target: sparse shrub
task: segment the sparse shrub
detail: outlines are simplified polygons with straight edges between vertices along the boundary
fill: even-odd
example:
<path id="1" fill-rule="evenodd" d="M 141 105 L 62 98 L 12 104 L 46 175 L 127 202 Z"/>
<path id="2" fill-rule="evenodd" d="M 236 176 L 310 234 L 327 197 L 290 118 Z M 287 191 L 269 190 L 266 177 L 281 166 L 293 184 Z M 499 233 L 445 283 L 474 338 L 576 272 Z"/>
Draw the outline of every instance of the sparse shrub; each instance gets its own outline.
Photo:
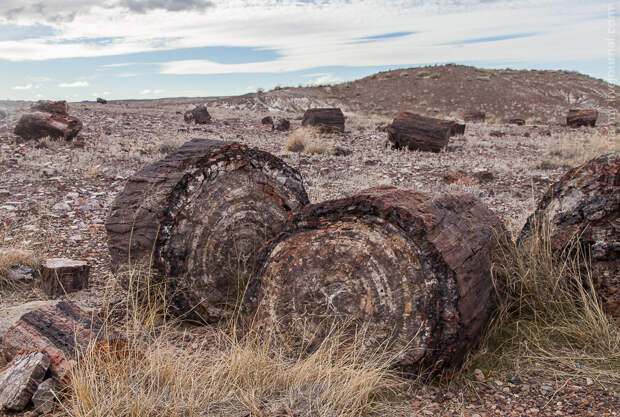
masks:
<path id="1" fill-rule="evenodd" d="M 417 77 L 420 78 L 426 78 L 431 76 L 431 72 L 427 71 L 421 71 L 417 73 Z"/>
<path id="2" fill-rule="evenodd" d="M 296 152 L 298 153 L 303 152 L 306 146 L 306 142 L 304 137 L 303 136 L 295 135 L 291 135 L 288 140 L 286 147 L 288 151 L 292 152 Z"/>
<path id="3" fill-rule="evenodd" d="M 332 152 L 332 146 L 325 143 L 325 136 L 321 134 L 320 128 L 314 127 L 309 127 L 303 126 L 290 133 L 286 147 L 288 151 L 309 154 L 323 154 Z"/>

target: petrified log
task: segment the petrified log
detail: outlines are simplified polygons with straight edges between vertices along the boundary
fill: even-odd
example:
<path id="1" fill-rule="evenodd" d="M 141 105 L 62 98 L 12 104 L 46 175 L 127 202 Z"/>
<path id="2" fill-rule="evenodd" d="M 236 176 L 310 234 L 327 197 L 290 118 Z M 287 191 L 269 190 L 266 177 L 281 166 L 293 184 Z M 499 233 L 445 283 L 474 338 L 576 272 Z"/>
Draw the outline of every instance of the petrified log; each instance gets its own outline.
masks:
<path id="1" fill-rule="evenodd" d="M 193 116 L 193 119 L 196 124 L 206 124 L 211 122 L 211 117 L 205 104 L 195 107 L 191 112 Z"/>
<path id="2" fill-rule="evenodd" d="M 47 296 L 55 298 L 73 292 L 75 292 L 88 287 L 89 272 L 90 268 L 86 262 L 73 260 L 64 258 L 48 258 L 42 264 L 41 281 L 40 286 Z"/>
<path id="3" fill-rule="evenodd" d="M 598 110 L 589 109 L 585 110 L 571 109 L 567 116 L 567 126 L 573 127 L 577 127 L 586 126 L 595 127 L 596 122 L 598 117 Z"/>
<path id="4" fill-rule="evenodd" d="M 34 411 L 39 414 L 48 414 L 52 412 L 54 405 L 56 401 L 57 385 L 53 378 L 49 378 L 40 383 L 37 389 L 32 396 L 32 400 Z"/>
<path id="5" fill-rule="evenodd" d="M 102 329 L 102 323 L 88 314 L 72 303 L 67 301 L 62 301 L 53 305 L 34 310 L 25 314 L 4 334 L 2 355 L 9 361 L 19 355 L 23 350 L 44 352 L 50 359 L 49 374 L 59 383 L 63 383 L 75 361 L 92 343 L 104 343 L 109 344 L 118 342 L 117 336 Z"/>
<path id="6" fill-rule="evenodd" d="M 285 119 L 279 119 L 276 125 L 275 126 L 275 130 L 280 131 L 287 131 L 289 130 L 291 125 L 289 120 Z"/>
<path id="7" fill-rule="evenodd" d="M 620 319 L 620 151 L 600 156 L 568 172 L 543 195 L 534 214 L 529 217 L 519 236 L 518 244 L 523 244 L 534 234 L 546 227 L 553 250 L 556 254 L 572 255 L 568 249 L 577 241 L 590 256 L 595 287 L 605 309 L 616 321 Z"/>
<path id="8" fill-rule="evenodd" d="M 33 353 L 22 354 L 15 357 L 0 374 L 0 411 L 21 411 L 25 409 L 39 385 L 43 380 L 46 372 L 50 365 L 50 359 L 45 353 L 39 352 L 31 352 Z"/>
<path id="9" fill-rule="evenodd" d="M 244 311 L 248 320 L 290 335 L 312 347 L 324 338 L 334 319 L 370 327 L 364 343 L 371 347 L 386 346 L 398 352 L 398 364 L 406 368 L 429 367 L 439 368 L 459 365 L 471 347 L 477 344 L 496 304 L 491 277 L 492 257 L 499 246 L 497 236 L 507 240 L 507 233 L 500 220 L 479 201 L 469 194 L 434 195 L 386 187 L 366 190 L 352 197 L 306 206 L 288 222 L 283 232 L 268 243 L 259 256 L 260 271 L 250 283 L 244 302 Z"/>
<path id="10" fill-rule="evenodd" d="M 266 116 L 261 120 L 261 124 L 264 125 L 269 125 L 273 127 L 274 123 L 273 118 L 270 116 Z"/>
<path id="11" fill-rule="evenodd" d="M 388 129 L 388 140 L 391 142 L 394 149 L 401 149 L 406 147 L 410 150 L 417 150 L 424 151 L 439 152 L 448 145 L 449 140 L 452 131 L 452 127 L 449 121 L 420 116 L 412 113 L 405 112 L 398 115 L 391 124 Z"/>
<path id="12" fill-rule="evenodd" d="M 184 113 L 184 120 L 186 123 L 190 123 L 194 121 L 194 116 L 191 110 L 189 110 Z"/>
<path id="13" fill-rule="evenodd" d="M 460 135 L 464 135 L 466 125 L 464 124 L 458 123 L 457 121 L 449 120 L 443 120 L 443 121 L 446 125 L 450 126 L 450 134 L 451 136 Z"/>
<path id="14" fill-rule="evenodd" d="M 486 118 L 486 114 L 484 112 L 476 111 L 470 111 L 463 116 L 463 120 L 466 122 L 484 122 Z"/>
<path id="15" fill-rule="evenodd" d="M 290 213 L 309 203 L 300 173 L 269 153 L 235 143 L 198 139 L 194 139 L 133 176 L 115 202 L 106 224 L 113 270 L 121 272 L 129 265 L 148 265 L 153 254 L 155 270 L 167 277 L 170 290 L 174 294 L 171 301 L 177 313 L 189 318 L 206 321 L 215 320 L 230 312 L 230 303 L 234 303 L 254 267 L 254 255 L 264 242 L 277 234 Z"/>
<path id="16" fill-rule="evenodd" d="M 59 114 L 67 116 L 69 115 L 69 107 L 66 101 L 58 101 L 40 100 L 34 104 L 31 108 L 31 110 L 41 111 L 46 112 Z"/>
<path id="17" fill-rule="evenodd" d="M 345 126 L 345 120 L 343 112 L 338 108 L 317 108 L 313 109 L 308 109 L 305 113 L 302 120 L 302 126 L 316 126 L 325 132 L 344 132 Z"/>
<path id="18" fill-rule="evenodd" d="M 102 104 L 107 104 L 107 100 L 106 100 L 102 98 L 97 98 L 96 101 L 97 103 Z"/>
<path id="19" fill-rule="evenodd" d="M 515 125 L 522 126 L 526 124 L 526 122 L 524 119 L 518 118 L 508 118 L 510 119 L 505 119 L 503 122 L 507 124 L 511 124 Z"/>
<path id="20" fill-rule="evenodd" d="M 25 139 L 37 139 L 48 136 L 55 138 L 63 138 L 66 140 L 71 140 L 76 136 L 82 128 L 82 123 L 78 118 L 58 113 L 54 113 L 39 111 L 31 111 L 23 114 L 17 124 L 14 130 L 15 134 Z"/>

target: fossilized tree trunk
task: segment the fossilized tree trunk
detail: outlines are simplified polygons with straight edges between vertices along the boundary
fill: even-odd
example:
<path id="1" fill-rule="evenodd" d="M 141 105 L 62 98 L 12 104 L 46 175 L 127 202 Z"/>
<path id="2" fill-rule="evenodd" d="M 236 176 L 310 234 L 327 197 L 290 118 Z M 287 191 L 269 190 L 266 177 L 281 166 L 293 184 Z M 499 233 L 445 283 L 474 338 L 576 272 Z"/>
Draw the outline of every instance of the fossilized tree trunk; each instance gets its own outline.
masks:
<path id="1" fill-rule="evenodd" d="M 15 134 L 25 139 L 38 139 L 48 136 L 56 138 L 63 138 L 66 140 L 72 140 L 79 132 L 83 126 L 82 122 L 77 118 L 63 114 L 40 111 L 30 111 L 22 115 L 17 124 L 14 130 Z"/>
<path id="2" fill-rule="evenodd" d="M 271 154 L 235 143 L 198 139 L 194 139 L 161 160 L 147 167 L 133 176 L 115 202 L 106 224 L 113 270 L 122 272 L 129 265 L 153 264 L 159 278 L 165 276 L 173 294 L 171 301 L 177 313 L 188 318 L 206 321 L 217 320 L 230 311 L 230 304 L 234 303 L 243 289 L 248 275 L 254 271 L 255 254 L 265 241 L 276 235 L 291 213 L 309 202 L 299 173 Z"/>
<path id="3" fill-rule="evenodd" d="M 509 239 L 501 220 L 470 194 L 432 195 L 386 187 L 367 190 L 352 197 L 306 206 L 288 222 L 283 232 L 268 244 L 259 257 L 260 271 L 251 282 L 244 300 L 244 311 L 248 320 L 280 332 L 285 332 L 314 346 L 325 336 L 333 319 L 369 327 L 365 342 L 371 347 L 384 346 L 399 351 L 398 364 L 408 368 L 440 368 L 459 365 L 470 348 L 477 344 L 496 304 L 491 277 L 492 258 L 499 246 L 497 238 Z"/>
<path id="4" fill-rule="evenodd" d="M 329 131 L 344 132 L 345 126 L 345 120 L 343 112 L 338 108 L 316 108 L 314 109 L 310 109 L 305 112 L 302 122 L 302 126 L 316 126 L 325 131 Z"/>
<path id="5" fill-rule="evenodd" d="M 567 118 L 567 125 L 571 127 L 575 127 L 586 126 L 595 127 L 596 122 L 598 117 L 598 111 L 594 110 L 582 110 L 570 109 Z"/>
<path id="6" fill-rule="evenodd" d="M 448 145 L 449 139 L 452 133 L 453 129 L 451 122 L 447 121 L 420 116 L 412 113 L 405 112 L 398 115 L 388 128 L 388 138 L 394 149 L 401 149 L 405 147 L 411 150 L 419 150 L 424 151 L 439 152 Z"/>
<path id="7" fill-rule="evenodd" d="M 536 233 L 540 233 L 543 227 L 547 227 L 552 249 L 558 254 L 573 254 L 567 251 L 577 240 L 590 256 L 592 264 L 592 275 L 596 289 L 606 311 L 618 321 L 620 318 L 620 151 L 598 157 L 579 167 L 572 169 L 548 190 L 539 202 L 537 209 L 528 219 L 518 239 L 518 244 L 523 244 Z"/>

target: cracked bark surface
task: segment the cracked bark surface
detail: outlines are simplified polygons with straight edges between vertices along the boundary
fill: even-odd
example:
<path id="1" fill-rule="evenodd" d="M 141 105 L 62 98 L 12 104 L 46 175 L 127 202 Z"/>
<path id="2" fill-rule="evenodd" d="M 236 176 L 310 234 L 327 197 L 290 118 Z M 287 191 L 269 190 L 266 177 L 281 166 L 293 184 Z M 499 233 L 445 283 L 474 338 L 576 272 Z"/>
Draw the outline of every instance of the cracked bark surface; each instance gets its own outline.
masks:
<path id="1" fill-rule="evenodd" d="M 106 223 L 113 269 L 120 272 L 130 264 L 152 264 L 158 279 L 165 277 L 173 295 L 171 301 L 177 314 L 190 319 L 204 321 L 218 320 L 230 313 L 230 308 L 237 300 L 255 266 L 255 255 L 265 242 L 277 234 L 291 213 L 309 203 L 300 174 L 275 156 L 237 143 L 194 139 L 163 159 L 147 167 L 133 176 L 116 200 Z"/>
<path id="2" fill-rule="evenodd" d="M 553 252 L 564 254 L 577 238 L 581 246 L 590 256 L 592 267 L 592 275 L 596 290 L 606 311 L 616 320 L 620 319 L 620 151 L 598 157 L 581 166 L 570 170 L 543 195 L 535 212 L 528 219 L 519 236 L 518 243 L 523 244 L 535 233 L 547 228 Z"/>
<path id="3" fill-rule="evenodd" d="M 250 284 L 244 303 L 245 318 L 262 326 L 290 334 L 313 347 L 324 338 L 334 320 L 368 327 L 365 343 L 370 347 L 386 346 L 398 353 L 397 364 L 409 369 L 454 367 L 460 364 L 469 350 L 478 343 L 495 307 L 494 291 L 491 278 L 492 257 L 499 247 L 497 235 L 508 240 L 508 234 L 501 221 L 480 202 L 469 194 L 433 195 L 387 187 L 366 190 L 352 197 L 306 206 L 288 222 L 283 232 L 270 242 L 259 257 L 260 271 Z"/>

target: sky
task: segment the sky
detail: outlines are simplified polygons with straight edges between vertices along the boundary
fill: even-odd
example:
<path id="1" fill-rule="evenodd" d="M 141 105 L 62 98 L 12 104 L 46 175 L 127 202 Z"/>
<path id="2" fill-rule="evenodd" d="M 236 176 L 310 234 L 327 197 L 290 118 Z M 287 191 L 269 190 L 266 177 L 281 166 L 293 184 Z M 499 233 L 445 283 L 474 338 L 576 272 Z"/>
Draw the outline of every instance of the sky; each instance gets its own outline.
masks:
<path id="1" fill-rule="evenodd" d="M 606 0 L 95 0 L 0 0 L 0 99 L 23 100 L 51 99 L 92 100 L 98 97 L 117 99 L 235 95 L 282 86 L 330 84 L 357 79 L 379 71 L 416 66 L 456 63 L 492 68 L 573 70 L 617 84 L 618 33 L 616 26 L 620 9 L 620 1 Z"/>

